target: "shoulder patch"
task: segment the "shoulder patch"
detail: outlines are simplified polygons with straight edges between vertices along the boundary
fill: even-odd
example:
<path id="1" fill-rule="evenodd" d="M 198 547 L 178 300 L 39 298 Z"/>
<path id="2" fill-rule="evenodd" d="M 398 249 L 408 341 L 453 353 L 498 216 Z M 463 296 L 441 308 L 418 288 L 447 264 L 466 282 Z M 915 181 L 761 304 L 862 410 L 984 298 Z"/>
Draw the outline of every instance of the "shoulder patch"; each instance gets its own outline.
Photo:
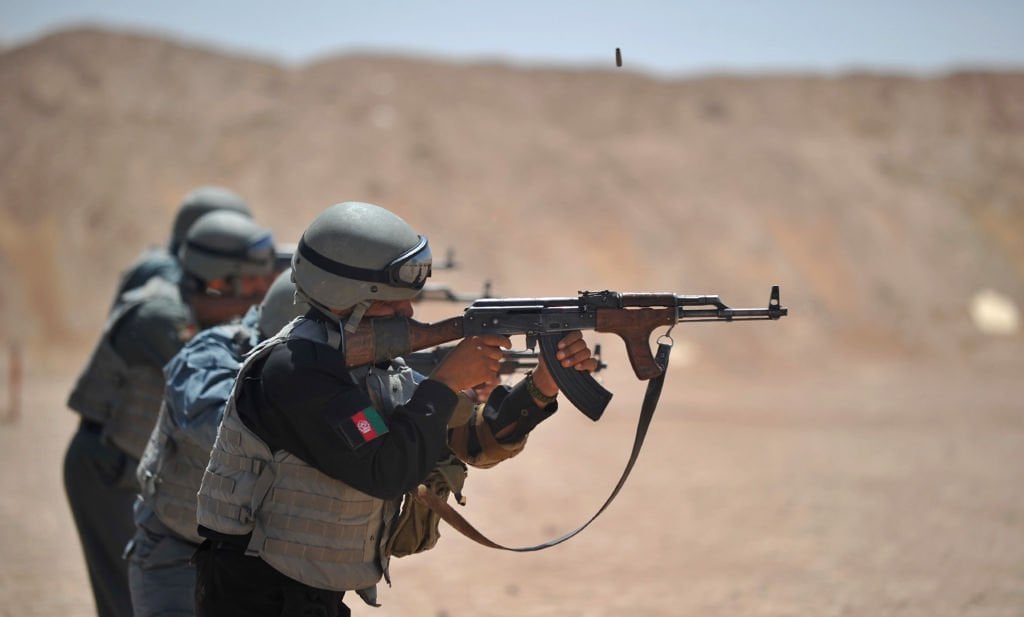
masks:
<path id="1" fill-rule="evenodd" d="M 353 449 L 373 440 L 389 432 L 387 425 L 380 413 L 372 406 L 368 406 L 334 425 L 335 430 L 339 432 Z"/>

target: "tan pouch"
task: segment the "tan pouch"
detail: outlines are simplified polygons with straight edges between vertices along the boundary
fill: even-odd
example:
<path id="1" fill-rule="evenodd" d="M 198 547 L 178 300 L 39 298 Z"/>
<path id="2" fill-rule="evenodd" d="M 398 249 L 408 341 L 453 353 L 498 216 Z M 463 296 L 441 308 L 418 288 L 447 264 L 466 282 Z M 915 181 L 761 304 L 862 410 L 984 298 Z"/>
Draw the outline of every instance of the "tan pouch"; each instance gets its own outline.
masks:
<path id="1" fill-rule="evenodd" d="M 416 496 L 416 490 L 405 495 L 397 523 L 388 544 L 388 552 L 395 557 L 401 557 L 432 549 L 440 538 L 439 528 L 440 517 Z M 421 485 L 428 491 L 443 500 L 447 500 L 449 495 L 454 493 L 459 504 L 466 503 L 461 494 L 467 474 L 466 466 L 452 454 L 446 459 L 438 463 Z"/>

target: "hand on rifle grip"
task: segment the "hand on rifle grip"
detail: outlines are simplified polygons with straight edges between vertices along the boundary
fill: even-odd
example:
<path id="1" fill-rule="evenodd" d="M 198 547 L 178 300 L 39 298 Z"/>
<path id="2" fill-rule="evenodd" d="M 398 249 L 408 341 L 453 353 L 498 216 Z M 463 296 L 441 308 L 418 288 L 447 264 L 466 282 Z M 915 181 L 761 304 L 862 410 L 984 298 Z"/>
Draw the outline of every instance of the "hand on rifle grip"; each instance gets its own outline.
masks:
<path id="1" fill-rule="evenodd" d="M 544 365 L 561 392 L 574 406 L 590 418 L 595 421 L 601 417 L 612 395 L 597 382 L 588 370 L 575 370 L 575 367 L 564 367 L 558 357 L 560 351 L 558 347 L 559 340 L 555 340 L 555 334 L 540 336 L 541 357 L 544 361 Z"/>
<path id="2" fill-rule="evenodd" d="M 432 370 L 430 378 L 445 384 L 455 392 L 484 385 L 496 385 L 500 383 L 499 370 L 501 361 L 504 356 L 502 348 L 511 348 L 511 341 L 506 336 L 491 334 L 466 337 Z"/>
<path id="3" fill-rule="evenodd" d="M 574 369 L 578 371 L 592 372 L 598 368 L 598 360 L 593 357 L 593 353 L 584 338 L 581 331 L 572 331 L 557 342 L 558 349 L 556 356 L 561 367 Z M 534 383 L 543 394 L 553 396 L 558 393 L 559 388 L 547 366 L 546 362 L 543 357 L 539 358 L 537 370 L 533 374 Z"/>

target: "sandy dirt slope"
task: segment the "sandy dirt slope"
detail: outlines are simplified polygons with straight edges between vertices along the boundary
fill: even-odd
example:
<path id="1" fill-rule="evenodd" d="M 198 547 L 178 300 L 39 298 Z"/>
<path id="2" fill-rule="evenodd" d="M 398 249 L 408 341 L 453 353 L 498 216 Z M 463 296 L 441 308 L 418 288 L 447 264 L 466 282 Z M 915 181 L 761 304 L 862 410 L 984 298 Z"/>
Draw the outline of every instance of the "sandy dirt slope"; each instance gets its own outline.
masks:
<path id="1" fill-rule="evenodd" d="M 532 554 L 501 553 L 478 546 L 447 529 L 435 551 L 393 562 L 393 587 L 382 591 L 383 608 L 357 607 L 357 614 L 380 616 L 702 616 L 1020 616 L 1024 602 L 1024 424 L 1020 405 L 1024 392 L 1012 363 L 997 363 L 974 375 L 933 366 L 874 365 L 742 379 L 677 367 L 671 375 L 645 449 L 630 482 L 608 512 L 580 536 L 559 547 Z M 86 576 L 59 478 L 63 452 L 75 422 L 62 403 L 75 371 L 58 369 L 56 375 L 28 374 L 21 419 L 0 426 L 0 476 L 5 495 L 0 502 L 0 615 L 92 615 Z M 532 544 L 563 533 L 589 516 L 612 486 L 629 450 L 640 391 L 620 365 L 605 373 L 605 384 L 617 394 L 605 418 L 596 425 L 566 407 L 533 437 L 524 455 L 495 470 L 471 473 L 465 515 L 498 540 L 511 545 Z"/>
<path id="2" fill-rule="evenodd" d="M 147 245 L 163 242 L 180 197 L 198 183 L 217 182 L 239 190 L 280 240 L 294 243 L 309 220 L 336 200 L 367 199 L 395 209 L 430 237 L 438 255 L 453 246 L 464 267 L 435 277 L 460 292 L 475 292 L 487 278 L 500 296 L 572 295 L 579 289 L 719 294 L 733 306 L 760 306 L 775 282 L 793 313 L 779 324 L 681 329 L 663 402 L 634 476 L 612 508 L 578 539 L 540 554 L 505 554 L 478 547 L 448 530 L 437 551 L 395 562 L 382 609 L 357 608 L 358 615 L 431 617 L 681 615 L 700 617 L 1024 616 L 1024 343 L 1018 319 L 1024 295 L 1024 73 L 977 71 L 923 78 L 885 75 L 705 77 L 666 82 L 620 71 L 527 70 L 494 64 L 451 64 L 395 57 L 340 56 L 302 67 L 285 67 L 149 36 L 82 29 L 0 52 L 0 383 L 5 388 L 2 352 L 10 341 L 21 342 L 28 356 L 21 419 L 0 425 L 0 616 L 93 614 L 84 568 L 61 485 L 62 456 L 76 421 L 63 402 L 102 325 L 115 274 Z M 597 425 L 566 408 L 536 433 L 523 457 L 469 479 L 467 516 L 501 542 L 518 545 L 544 541 L 584 521 L 601 503 L 626 459 L 641 394 L 616 341 L 605 341 L 613 406 Z M 971 313 L 972 298 L 1003 297 L 1016 321 L 1004 337 L 987 337 Z M 448 306 L 423 311 L 428 322 L 459 310 Z"/>

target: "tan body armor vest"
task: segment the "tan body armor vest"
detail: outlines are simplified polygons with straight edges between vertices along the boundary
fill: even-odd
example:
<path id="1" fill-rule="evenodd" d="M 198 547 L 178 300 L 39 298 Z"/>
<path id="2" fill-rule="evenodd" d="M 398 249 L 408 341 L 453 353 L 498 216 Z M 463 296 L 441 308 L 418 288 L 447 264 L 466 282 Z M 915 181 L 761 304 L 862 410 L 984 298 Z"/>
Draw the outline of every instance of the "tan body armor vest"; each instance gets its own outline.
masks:
<path id="1" fill-rule="evenodd" d="M 286 451 L 273 452 L 239 419 L 235 403 L 242 378 L 252 364 L 292 336 L 327 344 L 327 328 L 313 320 L 299 319 L 254 349 L 243 364 L 226 408 L 199 491 L 198 522 L 209 529 L 232 535 L 252 534 L 245 554 L 257 555 L 286 576 L 313 587 L 338 591 L 367 589 L 386 575 L 389 557 L 386 547 L 402 500 L 384 500 L 372 497 L 322 473 Z M 399 361 L 386 371 L 373 368 L 353 373 L 371 388 L 371 396 L 385 414 L 409 400 L 416 385 L 413 371 Z"/>
<path id="2" fill-rule="evenodd" d="M 117 354 L 111 343 L 110 336 L 115 326 L 127 313 L 141 304 L 158 296 L 163 296 L 181 301 L 178 286 L 154 277 L 144 286 L 125 293 L 108 318 L 102 337 L 87 366 L 78 379 L 68 401 L 68 406 L 87 419 L 103 425 L 102 437 L 136 459 L 140 458 L 150 435 L 163 397 L 164 377 L 161 370 L 149 365 L 129 365 Z"/>
<path id="3" fill-rule="evenodd" d="M 165 398 L 161 404 L 159 416 L 137 470 L 137 474 L 145 506 L 151 509 L 165 526 L 181 537 L 197 544 L 203 542 L 196 525 L 197 495 L 210 455 L 221 414 L 209 413 L 183 427 L 173 419 Z M 225 370 L 239 368 L 241 351 L 235 341 L 239 339 L 252 340 L 256 332 L 245 324 L 238 323 L 215 327 L 200 334 L 193 344 L 201 339 L 204 344 L 197 352 L 216 359 L 217 366 Z M 167 367 L 168 372 L 176 364 L 173 360 Z M 168 379 L 174 379 L 169 372 Z"/>

